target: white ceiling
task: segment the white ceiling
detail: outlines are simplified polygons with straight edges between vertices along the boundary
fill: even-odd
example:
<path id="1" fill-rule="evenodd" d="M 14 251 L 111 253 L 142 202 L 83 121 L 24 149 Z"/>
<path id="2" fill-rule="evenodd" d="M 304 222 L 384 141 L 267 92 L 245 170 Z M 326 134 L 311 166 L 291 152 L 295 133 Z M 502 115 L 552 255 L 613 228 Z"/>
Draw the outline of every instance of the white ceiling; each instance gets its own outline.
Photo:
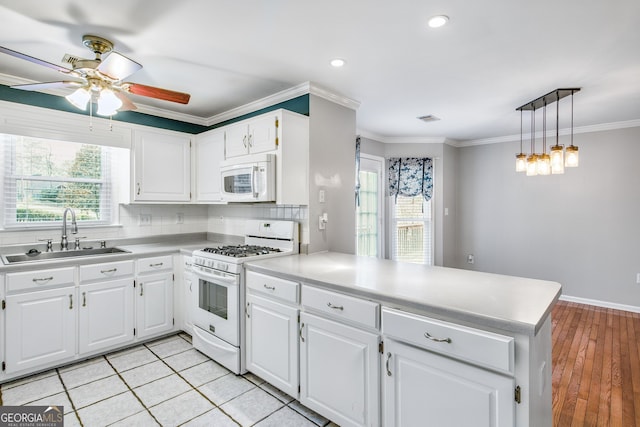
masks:
<path id="1" fill-rule="evenodd" d="M 246 0 L 242 1 L 200 0 L 177 1 L 173 0 L 0 0 L 0 45 L 59 65 L 65 52 L 90 59 L 93 54 L 81 44 L 82 34 L 95 34 L 114 41 L 115 49 L 145 66 L 127 80 L 192 94 L 188 106 L 130 96 L 136 103 L 205 119 L 308 81 L 361 103 L 357 111 L 357 130 L 384 141 L 441 138 L 463 141 L 517 135 L 520 131 L 520 115 L 515 108 L 554 89 L 565 86 L 583 88 L 575 97 L 575 125 L 579 127 L 640 120 L 640 0 L 405 0 L 394 2 L 375 0 Z M 0 73 L 41 82 L 61 79 L 55 71 L 0 53 Z M 441 13 L 451 17 L 448 26 L 433 30 L 426 25 L 428 17 Z M 569 124 L 565 114 L 568 110 L 568 98 L 560 102 L 561 128 Z M 341 70 L 331 67 L 328 62 L 338 56 L 348 62 Z M 430 123 L 421 122 L 415 117 L 433 113 L 442 120 Z"/>

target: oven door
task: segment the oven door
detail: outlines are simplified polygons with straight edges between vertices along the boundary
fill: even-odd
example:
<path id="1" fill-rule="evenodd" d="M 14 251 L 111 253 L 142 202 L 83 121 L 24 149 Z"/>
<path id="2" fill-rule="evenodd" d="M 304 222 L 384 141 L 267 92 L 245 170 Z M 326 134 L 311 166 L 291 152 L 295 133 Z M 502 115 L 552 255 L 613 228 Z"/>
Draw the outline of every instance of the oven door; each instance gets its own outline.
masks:
<path id="1" fill-rule="evenodd" d="M 193 324 L 234 346 L 239 348 L 240 336 L 239 312 L 240 308 L 239 297 L 239 275 L 225 272 L 201 266 L 193 265 L 194 284 L 198 285 L 194 297 Z"/>

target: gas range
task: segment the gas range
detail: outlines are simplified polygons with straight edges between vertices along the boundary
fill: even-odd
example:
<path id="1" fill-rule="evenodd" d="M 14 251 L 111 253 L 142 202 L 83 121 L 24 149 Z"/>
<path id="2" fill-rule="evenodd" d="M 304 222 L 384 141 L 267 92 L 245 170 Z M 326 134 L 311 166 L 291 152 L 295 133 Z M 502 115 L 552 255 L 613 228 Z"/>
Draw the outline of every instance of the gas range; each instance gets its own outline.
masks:
<path id="1" fill-rule="evenodd" d="M 248 220 L 245 227 L 245 243 L 237 245 L 224 245 L 217 247 L 207 247 L 193 252 L 193 265 L 233 273 L 239 273 L 244 262 L 276 256 L 294 254 L 298 252 L 298 232 L 297 223 L 290 221 L 276 221 Z"/>

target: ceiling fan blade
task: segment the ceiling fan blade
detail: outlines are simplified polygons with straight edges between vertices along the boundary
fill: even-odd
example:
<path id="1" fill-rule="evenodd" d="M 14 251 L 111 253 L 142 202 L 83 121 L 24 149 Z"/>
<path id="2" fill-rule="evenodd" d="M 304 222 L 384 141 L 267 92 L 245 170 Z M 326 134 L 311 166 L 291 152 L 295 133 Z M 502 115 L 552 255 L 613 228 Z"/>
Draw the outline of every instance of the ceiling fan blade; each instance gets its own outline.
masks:
<path id="1" fill-rule="evenodd" d="M 14 85 L 10 88 L 30 91 L 37 91 L 49 89 L 70 88 L 75 88 L 83 86 L 83 83 L 79 82 L 71 81 L 60 81 L 56 82 L 49 82 L 29 84 Z"/>
<path id="2" fill-rule="evenodd" d="M 141 69 L 142 65 L 132 60 L 117 52 L 113 51 L 97 66 L 97 71 L 113 79 L 121 80 L 131 75 Z"/>
<path id="3" fill-rule="evenodd" d="M 136 106 L 126 95 L 119 91 L 114 91 L 115 95 L 123 102 L 122 106 L 117 110 L 122 111 L 127 111 L 136 110 L 137 108 Z"/>
<path id="4" fill-rule="evenodd" d="M 188 104 L 190 98 L 190 94 L 188 94 L 150 86 L 133 83 L 123 83 L 123 89 L 133 94 L 143 96 L 164 100 L 184 104 Z"/>
<path id="5" fill-rule="evenodd" d="M 0 52 L 13 56 L 17 58 L 23 59 L 36 64 L 42 65 L 60 72 L 67 74 L 73 70 L 36 58 L 16 51 L 0 46 Z"/>

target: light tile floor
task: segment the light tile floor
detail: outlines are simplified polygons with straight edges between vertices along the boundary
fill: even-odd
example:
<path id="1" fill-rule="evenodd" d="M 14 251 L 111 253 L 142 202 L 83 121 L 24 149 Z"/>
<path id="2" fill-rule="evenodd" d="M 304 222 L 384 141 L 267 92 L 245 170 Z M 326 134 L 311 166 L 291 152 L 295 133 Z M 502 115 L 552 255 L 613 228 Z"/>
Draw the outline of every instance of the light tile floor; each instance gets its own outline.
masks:
<path id="1" fill-rule="evenodd" d="M 63 405 L 65 413 L 64 427 L 83 426 L 215 426 L 300 427 L 337 426 L 252 374 L 237 376 L 194 349 L 189 335 L 183 333 L 168 337 L 1 385 L 0 390 L 0 404 L 5 405 Z"/>

